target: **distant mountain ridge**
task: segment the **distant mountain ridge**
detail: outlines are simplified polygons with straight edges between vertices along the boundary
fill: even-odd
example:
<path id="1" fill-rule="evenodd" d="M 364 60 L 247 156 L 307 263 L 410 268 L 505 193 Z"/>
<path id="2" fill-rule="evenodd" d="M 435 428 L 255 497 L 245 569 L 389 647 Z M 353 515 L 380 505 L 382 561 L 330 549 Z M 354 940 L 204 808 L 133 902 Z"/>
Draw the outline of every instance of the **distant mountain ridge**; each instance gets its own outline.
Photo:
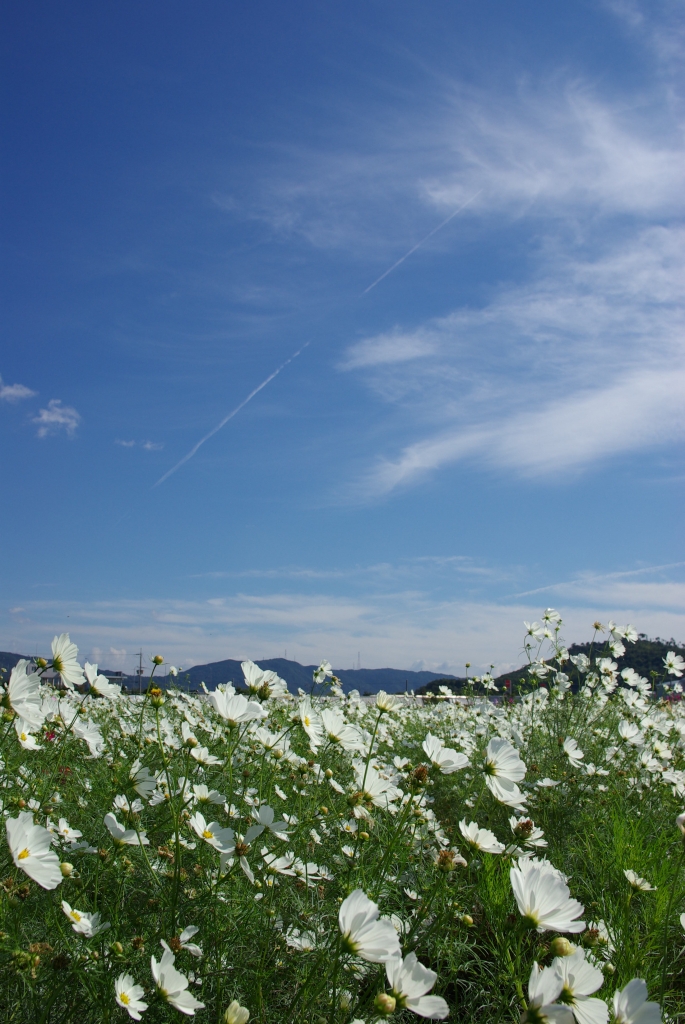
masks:
<path id="1" fill-rule="evenodd" d="M 345 691 L 357 689 L 363 694 L 368 693 L 375 694 L 381 689 L 391 692 L 404 692 L 405 688 L 415 690 L 437 679 L 455 679 L 455 677 L 433 672 L 400 670 L 390 668 L 372 669 L 333 670 L 340 679 Z M 198 665 L 180 672 L 177 683 L 185 689 L 197 690 L 202 682 L 211 690 L 220 684 L 229 682 L 244 688 L 244 679 L 240 660 L 227 659 L 222 661 Z M 299 687 L 309 692 L 312 685 L 312 676 L 317 665 L 304 666 L 297 662 L 281 658 L 263 660 L 258 663 L 261 669 L 274 671 L 287 683 L 290 691 L 296 693 Z M 8 673 L 20 659 L 29 656 L 0 651 L 0 668 L 5 668 Z M 136 692 L 139 687 L 138 676 L 124 675 L 120 681 L 131 691 Z M 142 679 L 142 688 L 146 687 L 149 681 L 149 674 Z M 115 674 L 103 669 L 99 670 L 107 675 Z"/>

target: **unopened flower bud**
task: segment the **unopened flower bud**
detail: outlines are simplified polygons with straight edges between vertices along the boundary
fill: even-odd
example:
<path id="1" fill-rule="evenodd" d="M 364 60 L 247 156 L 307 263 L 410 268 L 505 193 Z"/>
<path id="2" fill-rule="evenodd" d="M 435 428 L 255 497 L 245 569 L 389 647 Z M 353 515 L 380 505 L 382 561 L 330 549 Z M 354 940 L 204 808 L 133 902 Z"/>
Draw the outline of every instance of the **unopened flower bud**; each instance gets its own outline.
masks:
<path id="1" fill-rule="evenodd" d="M 606 962 L 603 966 L 603 970 L 605 974 L 613 975 L 615 972 L 615 967 L 611 962 Z"/>
<path id="2" fill-rule="evenodd" d="M 333 773 L 331 769 L 329 768 L 327 769 L 326 769 L 324 774 L 327 779 L 329 779 L 333 777 Z"/>
<path id="3" fill-rule="evenodd" d="M 326 816 L 329 812 L 328 806 L 322 805 L 319 809 L 321 814 Z"/>
<path id="4" fill-rule="evenodd" d="M 120 942 L 116 941 L 110 947 L 113 952 L 120 955 L 123 953 L 123 946 Z"/>
<path id="5" fill-rule="evenodd" d="M 550 944 L 550 949 L 554 956 L 562 957 L 569 956 L 576 951 L 576 946 L 563 936 L 557 936 Z"/>
<path id="6" fill-rule="evenodd" d="M 359 835 L 360 839 L 364 841 L 368 841 L 370 838 L 369 832 L 363 831 L 359 833 Z"/>
<path id="7" fill-rule="evenodd" d="M 392 996 L 384 992 L 379 992 L 375 998 L 374 1003 L 376 1010 L 385 1016 L 387 1016 L 395 1012 L 396 1004 L 396 999 Z"/>
<path id="8" fill-rule="evenodd" d="M 163 656 L 159 655 L 155 655 L 152 659 L 152 663 L 156 666 L 159 666 L 163 664 L 164 660 Z"/>
<path id="9" fill-rule="evenodd" d="M 46 668 L 48 663 L 47 662 L 44 658 L 38 658 L 35 659 L 36 666 L 40 669 L 44 669 Z"/>
<path id="10" fill-rule="evenodd" d="M 249 1019 L 249 1012 L 247 1008 L 241 1007 L 237 1000 L 233 1000 L 225 1012 L 224 1017 L 225 1024 L 245 1024 Z"/>
<path id="11" fill-rule="evenodd" d="M 471 915 L 465 913 L 461 915 L 460 919 L 462 923 L 469 927 L 473 926 L 474 921 Z"/>
<path id="12" fill-rule="evenodd" d="M 60 862 L 60 870 L 63 877 L 67 878 L 71 876 L 74 869 L 72 864 L 68 862 Z"/>

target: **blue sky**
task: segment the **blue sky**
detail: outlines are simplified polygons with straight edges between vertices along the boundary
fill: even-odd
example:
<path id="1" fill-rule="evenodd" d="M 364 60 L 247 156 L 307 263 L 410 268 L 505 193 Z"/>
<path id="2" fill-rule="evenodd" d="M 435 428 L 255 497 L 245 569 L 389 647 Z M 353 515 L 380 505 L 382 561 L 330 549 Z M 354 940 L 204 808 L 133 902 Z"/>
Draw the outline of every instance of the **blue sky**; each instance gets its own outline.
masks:
<path id="1" fill-rule="evenodd" d="M 0 648 L 34 653 L 63 629 L 101 666 L 131 669 L 138 648 L 185 665 L 226 657 L 330 659 L 336 664 L 461 671 L 464 662 L 504 669 L 520 663 L 522 622 L 550 604 L 564 613 L 567 641 L 587 639 L 594 618 L 629 621 L 646 634 L 685 639 L 683 271 L 685 267 L 683 95 L 685 36 L 682 2 L 471 2 L 187 3 L 168 1 L 41 4 L 29 1 L 6 11 L 2 42 L 3 312 L 0 400 L 3 592 Z M 296 351 L 300 353 L 176 471 L 166 474 Z M 384 272 L 462 206 L 456 215 L 370 290 Z"/>

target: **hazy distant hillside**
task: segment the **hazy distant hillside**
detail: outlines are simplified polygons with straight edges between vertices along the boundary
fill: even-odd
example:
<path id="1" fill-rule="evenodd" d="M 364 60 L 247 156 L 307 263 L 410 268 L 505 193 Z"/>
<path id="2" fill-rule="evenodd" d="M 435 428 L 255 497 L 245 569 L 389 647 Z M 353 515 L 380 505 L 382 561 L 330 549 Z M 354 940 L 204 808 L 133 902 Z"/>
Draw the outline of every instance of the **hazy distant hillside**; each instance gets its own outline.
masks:
<path id="1" fill-rule="evenodd" d="M 410 690 L 415 690 L 442 676 L 438 673 L 424 671 L 416 672 L 385 668 L 381 669 L 335 670 L 346 691 L 357 689 L 362 693 L 376 693 L 382 689 L 391 692 L 404 692 L 406 686 Z M 180 673 L 176 683 L 186 689 L 197 690 L 203 681 L 208 689 L 214 689 L 218 684 L 230 682 L 237 686 L 245 686 L 240 661 L 229 659 L 222 661 L 195 666 Z M 278 658 L 259 661 L 260 668 L 274 671 L 286 681 L 291 692 L 295 693 L 299 687 L 307 691 L 311 688 L 314 665 L 304 666 L 294 661 Z M 9 671 L 23 655 L 0 652 L 0 668 L 4 667 Z M 138 676 L 125 676 L 122 681 L 130 691 L 137 692 L 139 688 Z M 148 685 L 149 675 L 142 678 L 142 689 Z M 100 670 L 106 673 L 106 668 Z"/>
<path id="2" fill-rule="evenodd" d="M 405 691 L 405 683 L 409 690 L 416 689 L 440 677 L 440 673 L 406 671 L 389 668 L 380 669 L 335 670 L 336 675 L 341 679 L 344 690 L 358 689 L 362 693 L 375 693 L 382 689 L 391 692 Z M 232 659 L 218 662 L 195 666 L 181 674 L 180 680 L 195 690 L 203 681 L 210 690 L 220 683 L 231 682 L 237 685 L 244 685 L 241 663 Z M 259 661 L 261 669 L 276 671 L 287 683 L 293 693 L 300 687 L 308 691 L 312 684 L 312 674 L 316 666 L 304 666 L 294 661 L 278 658 Z"/>

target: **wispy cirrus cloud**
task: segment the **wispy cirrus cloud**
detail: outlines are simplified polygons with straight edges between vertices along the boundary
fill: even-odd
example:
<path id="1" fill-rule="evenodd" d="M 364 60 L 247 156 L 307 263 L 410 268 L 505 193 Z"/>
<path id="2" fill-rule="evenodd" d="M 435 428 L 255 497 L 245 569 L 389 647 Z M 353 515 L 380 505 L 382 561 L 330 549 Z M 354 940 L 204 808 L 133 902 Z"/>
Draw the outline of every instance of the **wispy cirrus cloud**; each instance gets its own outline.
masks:
<path id="1" fill-rule="evenodd" d="M 51 399 L 46 408 L 40 409 L 37 415 L 32 420 L 38 427 L 38 437 L 43 438 L 63 430 L 70 439 L 74 437 L 77 428 L 81 421 L 81 415 L 72 406 L 63 406 L 60 399 Z"/>
<path id="2" fill-rule="evenodd" d="M 115 439 L 114 443 L 118 446 L 125 448 L 131 448 L 138 447 L 146 451 L 156 451 L 164 449 L 164 443 L 160 442 L 154 442 L 149 440 L 143 441 Z"/>

